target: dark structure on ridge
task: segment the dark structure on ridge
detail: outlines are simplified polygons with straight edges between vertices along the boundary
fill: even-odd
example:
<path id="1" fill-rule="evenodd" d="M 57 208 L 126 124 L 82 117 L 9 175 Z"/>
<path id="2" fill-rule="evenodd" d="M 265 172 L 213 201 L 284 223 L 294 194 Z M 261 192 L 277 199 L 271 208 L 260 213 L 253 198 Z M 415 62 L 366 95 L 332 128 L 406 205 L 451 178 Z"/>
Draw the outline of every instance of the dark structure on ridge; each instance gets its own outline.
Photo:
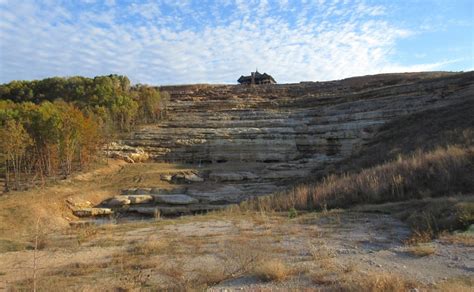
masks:
<path id="1" fill-rule="evenodd" d="M 259 84 L 276 84 L 276 82 L 272 76 L 265 73 L 262 74 L 258 72 L 258 70 L 255 71 L 257 72 L 251 72 L 251 76 L 241 76 L 237 81 L 241 84 L 246 84 L 250 85 Z"/>

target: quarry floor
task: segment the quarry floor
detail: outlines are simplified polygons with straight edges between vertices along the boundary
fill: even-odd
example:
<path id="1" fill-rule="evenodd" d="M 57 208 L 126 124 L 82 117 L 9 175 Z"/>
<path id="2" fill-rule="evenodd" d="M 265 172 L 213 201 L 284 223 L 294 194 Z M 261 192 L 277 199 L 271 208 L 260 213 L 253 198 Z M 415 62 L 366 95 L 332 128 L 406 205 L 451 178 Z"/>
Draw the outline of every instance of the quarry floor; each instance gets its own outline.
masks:
<path id="1" fill-rule="evenodd" d="M 69 181 L 37 191 L 18 193 L 0 197 L 0 290 L 31 290 L 34 281 L 39 291 L 125 291 L 153 291 L 159 289 L 228 291 L 281 290 L 295 289 L 326 290 L 348 289 L 361 291 L 369 287 L 408 286 L 422 290 L 471 291 L 474 279 L 474 241 L 472 235 L 445 235 L 431 242 L 409 245 L 410 229 L 402 221 L 385 214 L 363 212 L 363 208 L 294 214 L 246 212 L 227 210 L 200 215 L 168 219 L 161 219 L 70 228 L 67 222 L 73 219 L 63 200 L 75 196 L 98 202 L 123 187 L 138 183 L 148 184 L 153 179 L 152 170 L 138 172 L 140 167 L 113 162 L 106 167 L 74 177 Z M 38 238 L 38 251 L 32 247 Z M 31 280 L 36 271 L 36 281 Z"/>

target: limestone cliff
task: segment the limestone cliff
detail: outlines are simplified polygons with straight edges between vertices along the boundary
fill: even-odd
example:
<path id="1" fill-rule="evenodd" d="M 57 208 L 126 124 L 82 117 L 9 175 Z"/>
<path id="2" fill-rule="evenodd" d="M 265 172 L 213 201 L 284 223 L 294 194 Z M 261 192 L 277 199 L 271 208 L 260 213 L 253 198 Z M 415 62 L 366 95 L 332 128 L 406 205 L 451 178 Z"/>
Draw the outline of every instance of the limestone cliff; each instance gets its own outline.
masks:
<path id="1" fill-rule="evenodd" d="M 394 119 L 427 110 L 440 108 L 474 99 L 474 72 L 461 73 L 429 72 L 424 73 L 386 74 L 351 78 L 337 81 L 249 86 L 241 85 L 202 85 L 168 86 L 159 88 L 170 93 L 170 100 L 167 106 L 167 119 L 157 124 L 141 126 L 121 143 L 131 146 L 143 148 L 152 160 L 196 165 L 196 174 L 205 181 L 194 181 L 187 194 L 200 198 L 224 198 L 223 202 L 237 202 L 250 196 L 270 193 L 315 171 L 321 170 L 358 152 L 383 124 Z M 199 187 L 209 181 L 220 183 L 213 186 Z M 198 171 L 203 165 L 213 165 L 205 171 Z"/>

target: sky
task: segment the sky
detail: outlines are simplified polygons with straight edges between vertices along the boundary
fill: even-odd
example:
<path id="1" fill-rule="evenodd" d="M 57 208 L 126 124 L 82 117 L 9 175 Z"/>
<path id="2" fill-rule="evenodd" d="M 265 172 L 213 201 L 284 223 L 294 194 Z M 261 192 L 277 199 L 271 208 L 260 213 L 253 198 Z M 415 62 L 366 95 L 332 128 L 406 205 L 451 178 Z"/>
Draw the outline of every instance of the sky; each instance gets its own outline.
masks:
<path id="1" fill-rule="evenodd" d="M 135 1 L 105 0 L 0 0 L 0 82 L 39 79 L 56 76 L 93 76 L 113 74 L 127 75 L 133 83 L 160 85 L 200 83 L 235 83 L 239 77 L 256 70 L 269 73 L 280 83 L 333 80 L 354 76 L 394 72 L 429 71 L 474 71 L 474 0 L 265 0 L 180 0 Z"/>

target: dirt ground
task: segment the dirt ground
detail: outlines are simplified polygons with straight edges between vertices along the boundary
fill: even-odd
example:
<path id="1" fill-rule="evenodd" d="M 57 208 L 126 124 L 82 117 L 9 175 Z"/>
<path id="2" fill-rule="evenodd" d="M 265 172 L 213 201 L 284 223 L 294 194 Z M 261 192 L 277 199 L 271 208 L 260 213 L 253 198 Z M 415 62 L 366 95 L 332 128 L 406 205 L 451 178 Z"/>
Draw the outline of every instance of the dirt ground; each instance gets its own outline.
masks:
<path id="1" fill-rule="evenodd" d="M 103 225 L 70 228 L 68 222 L 74 219 L 64 200 L 72 196 L 97 203 L 105 198 L 116 194 L 120 188 L 160 183 L 155 172 L 178 168 L 170 165 L 125 165 L 119 162 L 113 162 L 92 172 L 79 175 L 61 184 L 44 189 L 0 197 L 0 291 L 31 290 L 35 284 L 39 291 L 153 291 L 158 289 L 227 291 L 282 290 L 292 289 L 354 291 L 402 291 L 411 290 L 472 291 L 474 280 L 474 236 L 470 233 L 451 235 L 447 234 L 433 241 L 408 244 L 411 232 L 407 225 L 390 215 L 364 212 L 360 209 L 302 213 L 263 213 L 226 210 L 208 214 L 169 219 L 155 219 L 116 224 L 113 220 Z M 38 238 L 38 250 L 33 248 Z"/>
<path id="2" fill-rule="evenodd" d="M 441 239 L 424 244 L 430 248 L 426 255 L 416 255 L 410 246 L 404 243 L 410 234 L 409 228 L 401 222 L 387 215 L 371 214 L 349 211 L 336 210 L 331 212 L 302 214 L 290 220 L 286 214 L 239 214 L 231 212 L 170 219 L 119 224 L 109 224 L 49 234 L 43 237 L 44 247 L 35 255 L 34 249 L 0 253 L 0 281 L 5 288 L 30 288 L 33 271 L 33 261 L 37 258 L 38 287 L 45 290 L 56 287 L 80 291 L 93 291 L 112 290 L 116 288 L 155 289 L 185 289 L 193 287 L 205 287 L 213 291 L 269 289 L 333 288 L 334 283 L 351 278 L 360 278 L 366 275 L 395 275 L 421 289 L 434 289 L 444 283 L 457 282 L 466 283 L 466 289 L 472 284 L 474 265 L 474 248 L 472 241 L 454 242 Z M 276 260 L 285 266 L 285 275 L 275 281 L 263 278 L 257 273 L 259 265 Z"/>

